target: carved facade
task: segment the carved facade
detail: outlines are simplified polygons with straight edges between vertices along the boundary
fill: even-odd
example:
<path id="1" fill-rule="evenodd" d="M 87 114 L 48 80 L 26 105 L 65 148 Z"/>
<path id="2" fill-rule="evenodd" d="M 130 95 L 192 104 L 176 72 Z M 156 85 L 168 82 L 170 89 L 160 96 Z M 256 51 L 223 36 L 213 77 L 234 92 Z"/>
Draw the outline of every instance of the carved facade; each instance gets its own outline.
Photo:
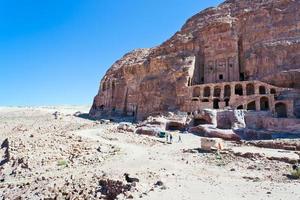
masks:
<path id="1" fill-rule="evenodd" d="M 101 85 L 90 112 L 92 117 L 111 116 L 131 116 L 137 119 L 143 119 L 149 116 L 163 113 L 180 111 L 187 112 L 194 112 L 204 108 L 227 109 L 244 109 L 256 112 L 261 111 L 268 112 L 275 117 L 300 118 L 300 24 L 299 20 L 300 12 L 300 1 L 288 0 L 227 0 L 216 8 L 209 8 L 197 14 L 188 20 L 179 32 L 160 46 L 149 49 L 137 49 L 127 54 L 110 68 L 102 80 Z"/>

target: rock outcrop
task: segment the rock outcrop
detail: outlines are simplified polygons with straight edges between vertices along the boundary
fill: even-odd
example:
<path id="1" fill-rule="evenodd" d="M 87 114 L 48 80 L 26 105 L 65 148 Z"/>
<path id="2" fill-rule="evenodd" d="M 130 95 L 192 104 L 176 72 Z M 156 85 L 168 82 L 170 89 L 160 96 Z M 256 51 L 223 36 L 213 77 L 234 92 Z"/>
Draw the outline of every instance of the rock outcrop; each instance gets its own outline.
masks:
<path id="1" fill-rule="evenodd" d="M 99 92 L 95 98 L 89 114 L 93 117 L 121 115 L 131 116 L 136 119 L 143 119 L 148 116 L 171 111 L 185 111 L 184 106 L 190 93 L 189 87 L 194 85 L 225 82 L 258 80 L 275 86 L 296 89 L 300 89 L 300 1 L 296 0 L 228 0 L 216 7 L 204 10 L 189 19 L 179 32 L 161 45 L 156 48 L 135 50 L 127 54 L 110 68 L 102 80 Z M 300 108 L 300 100 L 296 100 L 294 106 Z M 291 101 L 288 105 L 294 105 Z"/>

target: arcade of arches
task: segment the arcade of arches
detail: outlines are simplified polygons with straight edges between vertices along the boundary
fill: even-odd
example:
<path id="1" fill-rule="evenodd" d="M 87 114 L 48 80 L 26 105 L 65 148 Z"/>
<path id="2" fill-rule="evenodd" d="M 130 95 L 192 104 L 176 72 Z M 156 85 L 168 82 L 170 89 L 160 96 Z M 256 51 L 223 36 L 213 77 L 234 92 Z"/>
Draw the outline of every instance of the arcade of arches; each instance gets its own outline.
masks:
<path id="1" fill-rule="evenodd" d="M 245 81 L 241 82 L 236 82 L 218 83 L 206 84 L 191 86 L 192 90 L 192 99 L 193 103 L 190 107 L 191 112 L 193 108 L 203 109 L 208 108 L 219 109 L 223 109 L 227 107 L 235 109 L 244 109 L 250 111 L 265 111 L 272 112 L 274 116 L 281 118 L 292 116 L 291 110 L 293 109 L 291 106 L 292 102 L 287 100 L 283 101 L 277 101 L 277 96 L 283 89 L 258 81 Z"/>

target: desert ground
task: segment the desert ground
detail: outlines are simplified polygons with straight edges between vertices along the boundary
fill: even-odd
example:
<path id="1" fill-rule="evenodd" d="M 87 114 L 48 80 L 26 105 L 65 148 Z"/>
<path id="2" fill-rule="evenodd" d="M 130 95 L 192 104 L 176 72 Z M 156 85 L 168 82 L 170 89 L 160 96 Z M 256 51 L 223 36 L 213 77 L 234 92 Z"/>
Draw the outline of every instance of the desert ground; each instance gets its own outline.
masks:
<path id="1" fill-rule="evenodd" d="M 8 147 L 2 146 L 0 157 L 2 161 L 8 158 L 6 162 L 1 162 L 0 170 L 0 199 L 114 199 L 103 189 L 106 181 L 122 192 L 116 199 L 187 200 L 212 199 L 224 200 L 247 199 L 270 199 L 275 200 L 300 199 L 300 181 L 290 179 L 285 175 L 291 173 L 291 161 L 299 159 L 299 152 L 255 147 L 244 142 L 225 142 L 226 148 L 222 151 L 205 152 L 201 150 L 200 137 L 192 134 L 173 132 L 174 140 L 172 144 L 165 142 L 166 138 L 162 138 L 140 135 L 118 129 L 118 124 L 107 120 L 96 121 L 81 117 L 80 113 L 88 113 L 89 106 L 47 106 L 43 107 L 0 107 L 0 142 L 8 140 Z M 140 181 L 136 183 L 127 183 L 124 177 L 125 172 Z M 183 142 L 177 142 L 180 134 Z"/>

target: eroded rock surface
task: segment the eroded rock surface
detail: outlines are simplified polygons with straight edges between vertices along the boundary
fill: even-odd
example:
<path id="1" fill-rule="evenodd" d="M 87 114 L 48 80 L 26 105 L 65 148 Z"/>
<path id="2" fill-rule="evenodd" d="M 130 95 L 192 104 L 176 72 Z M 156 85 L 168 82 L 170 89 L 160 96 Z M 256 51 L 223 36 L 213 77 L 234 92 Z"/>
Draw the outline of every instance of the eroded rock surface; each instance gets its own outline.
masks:
<path id="1" fill-rule="evenodd" d="M 195 85 L 225 82 L 233 82 L 257 80 L 271 84 L 275 87 L 281 87 L 295 89 L 300 88 L 300 21 L 300 1 L 294 0 L 228 0 L 215 8 L 209 8 L 195 15 L 186 22 L 182 29 L 160 46 L 149 49 L 137 49 L 127 54 L 110 68 L 102 80 L 101 85 L 90 112 L 91 116 L 96 117 L 107 115 L 127 115 L 139 120 L 148 116 L 170 111 L 186 111 L 186 105 L 193 105 L 187 97 L 191 97 L 191 87 Z M 247 97 L 234 98 L 233 102 L 227 99 L 225 88 L 225 96 L 218 100 L 208 99 L 201 99 L 205 104 L 215 108 L 229 106 L 244 108 L 235 104 L 240 101 L 251 109 L 264 108 L 263 104 L 258 107 L 252 104 L 251 100 L 259 102 L 259 98 Z M 280 94 L 283 101 L 287 107 L 290 117 L 300 116 L 300 100 L 287 94 Z M 278 91 L 270 89 L 266 92 L 273 113 L 285 115 L 280 112 L 281 104 L 276 104 L 276 96 L 273 91 Z M 218 88 L 213 90 L 209 89 L 210 96 L 220 96 L 224 91 L 218 92 Z M 193 96 L 203 96 L 201 91 L 195 90 Z M 278 105 L 279 112 L 275 109 L 275 104 Z M 237 90 L 234 86 L 231 90 Z"/>

